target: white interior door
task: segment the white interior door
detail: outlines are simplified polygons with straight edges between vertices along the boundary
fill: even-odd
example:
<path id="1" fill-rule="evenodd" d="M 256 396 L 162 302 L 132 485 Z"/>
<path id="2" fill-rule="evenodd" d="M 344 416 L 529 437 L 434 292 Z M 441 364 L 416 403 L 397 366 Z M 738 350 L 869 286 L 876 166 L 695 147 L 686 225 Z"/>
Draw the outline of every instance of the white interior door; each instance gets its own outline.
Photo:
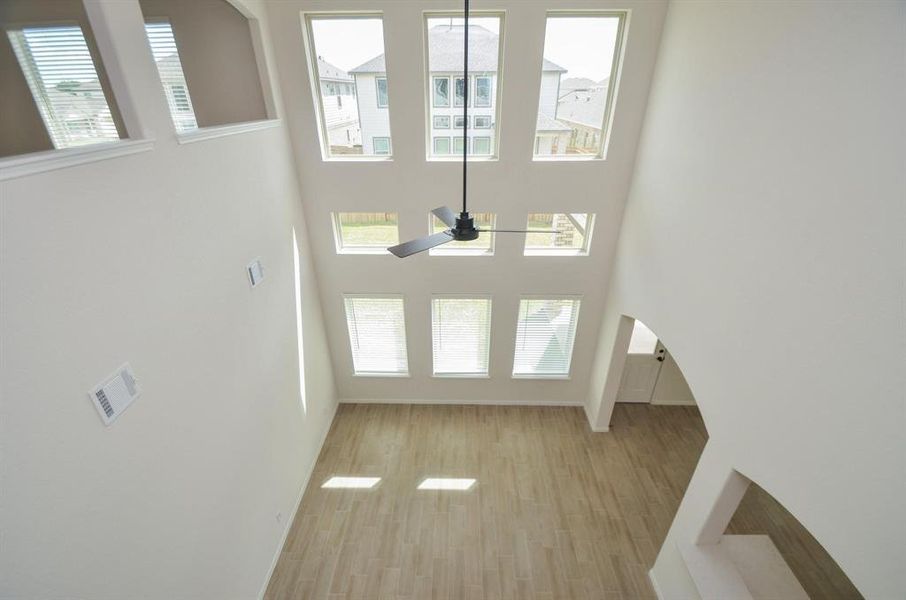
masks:
<path id="1" fill-rule="evenodd" d="M 666 355 L 666 351 L 653 332 L 637 319 L 634 325 L 616 402 L 647 403 L 651 402 L 663 362 Z"/>

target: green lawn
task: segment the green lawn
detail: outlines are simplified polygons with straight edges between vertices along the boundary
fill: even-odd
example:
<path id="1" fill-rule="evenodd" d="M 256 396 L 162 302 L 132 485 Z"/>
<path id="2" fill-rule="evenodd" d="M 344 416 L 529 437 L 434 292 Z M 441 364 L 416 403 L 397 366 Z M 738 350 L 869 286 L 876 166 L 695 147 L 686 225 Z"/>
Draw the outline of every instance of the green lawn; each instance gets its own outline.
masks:
<path id="1" fill-rule="evenodd" d="M 342 234 L 344 246 L 355 247 L 385 247 L 395 245 L 399 243 L 398 234 L 398 228 L 396 223 L 386 221 L 373 224 L 342 224 Z"/>

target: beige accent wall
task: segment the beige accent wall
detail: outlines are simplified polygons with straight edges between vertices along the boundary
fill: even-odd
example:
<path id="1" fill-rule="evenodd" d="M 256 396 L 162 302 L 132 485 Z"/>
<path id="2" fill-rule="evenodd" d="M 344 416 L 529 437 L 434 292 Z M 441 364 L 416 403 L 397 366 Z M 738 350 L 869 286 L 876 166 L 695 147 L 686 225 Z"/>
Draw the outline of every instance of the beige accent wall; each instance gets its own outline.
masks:
<path id="1" fill-rule="evenodd" d="M 202 127 L 266 119 L 267 115 L 248 19 L 225 0 L 141 0 L 140 5 L 145 19 L 167 18 L 172 26 L 198 125 Z"/>
<path id="2" fill-rule="evenodd" d="M 120 137 L 128 137 L 95 42 L 93 33 L 81 0 L 3 0 L 0 4 L 0 27 L 3 31 L 0 43 L 0 112 L 0 157 L 17 155 L 53 149 L 53 146 L 14 53 L 6 32 L 10 28 L 16 26 L 53 23 L 78 23 L 81 27 Z"/>

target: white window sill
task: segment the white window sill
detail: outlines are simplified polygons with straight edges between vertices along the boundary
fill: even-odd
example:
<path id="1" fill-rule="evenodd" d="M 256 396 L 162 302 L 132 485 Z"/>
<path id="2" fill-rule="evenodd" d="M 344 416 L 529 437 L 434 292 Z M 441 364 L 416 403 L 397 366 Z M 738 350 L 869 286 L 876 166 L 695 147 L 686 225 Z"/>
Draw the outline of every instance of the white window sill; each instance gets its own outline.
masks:
<path id="1" fill-rule="evenodd" d="M 524 252 L 524 256 L 529 256 L 536 257 L 540 256 L 551 257 L 581 257 L 588 256 L 588 252 L 583 250 L 567 251 L 550 250 L 540 249 L 526 249 Z"/>
<path id="2" fill-rule="evenodd" d="M 390 252 L 385 248 L 363 248 L 361 249 L 346 248 L 337 250 L 337 255 L 356 255 L 361 256 L 365 255 L 378 256 L 383 256 L 390 255 Z"/>
<path id="3" fill-rule="evenodd" d="M 201 128 L 183 133 L 177 134 L 177 139 L 180 144 L 184 144 L 197 142 L 255 131 L 278 127 L 281 123 L 281 119 L 267 119 L 265 120 L 253 121 L 241 123 Z"/>
<path id="4" fill-rule="evenodd" d="M 443 257 L 443 256 L 452 257 L 494 257 L 494 251 L 479 250 L 481 251 L 457 250 L 447 249 L 449 250 L 429 250 L 429 255 Z"/>
<path id="5" fill-rule="evenodd" d="M 549 380 L 569 380 L 570 376 L 567 374 L 560 375 L 556 374 L 513 374 L 512 377 L 514 379 L 531 379 L 536 380 L 540 379 Z"/>
<path id="6" fill-rule="evenodd" d="M 407 373 L 372 373 L 368 372 L 356 373 L 354 371 L 353 376 L 356 377 L 379 378 L 409 378 L 411 374 Z"/>
<path id="7" fill-rule="evenodd" d="M 6 180 L 105 160 L 151 150 L 154 143 L 153 139 L 125 140 L 116 141 L 56 150 L 51 150 L 4 158 L 0 159 L 0 180 Z"/>
<path id="8" fill-rule="evenodd" d="M 533 161 L 540 162 L 577 162 L 600 161 L 604 161 L 605 157 L 597 155 L 578 155 L 575 154 L 571 155 L 533 155 Z"/>
<path id="9" fill-rule="evenodd" d="M 435 373 L 431 376 L 434 378 L 449 379 L 490 379 L 490 374 L 468 373 Z"/>
<path id="10" fill-rule="evenodd" d="M 428 162 L 447 163 L 462 163 L 462 155 L 451 154 L 453 155 L 433 156 L 427 156 L 426 159 Z M 476 156 L 470 155 L 468 158 L 468 162 L 472 163 L 493 162 L 498 162 L 498 156 Z"/>
<path id="11" fill-rule="evenodd" d="M 393 158 L 392 155 L 338 155 L 336 156 L 322 156 L 323 162 L 334 162 L 338 163 L 349 162 L 368 162 L 381 163 L 392 162 Z"/>

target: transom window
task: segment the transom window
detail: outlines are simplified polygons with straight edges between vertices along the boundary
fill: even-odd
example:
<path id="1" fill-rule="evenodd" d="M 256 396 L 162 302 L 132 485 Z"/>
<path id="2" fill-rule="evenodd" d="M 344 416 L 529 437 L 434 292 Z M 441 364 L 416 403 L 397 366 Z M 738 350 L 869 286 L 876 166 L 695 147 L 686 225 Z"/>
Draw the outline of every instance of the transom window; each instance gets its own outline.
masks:
<path id="1" fill-rule="evenodd" d="M 164 90 L 173 123 L 177 132 L 185 132 L 199 128 L 195 115 L 171 25 L 167 20 L 156 20 L 145 23 L 146 33 Z"/>
<path id="2" fill-rule="evenodd" d="M 434 297 L 432 303 L 433 371 L 436 376 L 488 376 L 491 315 L 491 298 Z"/>
<path id="3" fill-rule="evenodd" d="M 549 255 L 568 256 L 587 255 L 594 221 L 594 214 L 578 213 L 530 213 L 528 217 L 527 230 L 540 230 L 536 233 L 527 233 L 525 239 L 525 255 Z M 553 230 L 557 233 L 546 233 Z"/>
<path id="4" fill-rule="evenodd" d="M 394 213 L 376 213 L 348 212 L 346 213 L 332 213 L 337 252 L 345 254 L 386 254 L 388 247 L 399 244 L 398 225 L 398 215 Z"/>
<path id="5" fill-rule="evenodd" d="M 354 371 L 355 375 L 378 376 L 408 376 L 408 364 L 403 297 L 397 296 L 371 297 L 352 295 L 345 295 L 344 302 Z"/>
<path id="6" fill-rule="evenodd" d="M 467 256 L 492 256 L 494 252 L 495 233 L 483 233 L 477 239 L 469 241 L 452 241 L 429 250 L 429 254 L 440 256 L 448 255 Z M 475 226 L 480 229 L 495 229 L 496 215 L 492 213 L 471 213 Z M 437 233 L 449 229 L 446 225 L 431 213 L 431 233 Z"/>
<path id="7" fill-rule="evenodd" d="M 54 148 L 59 149 L 120 140 L 119 134 L 99 78 L 98 73 L 81 28 L 77 25 L 27 27 L 8 31 L 8 37 Z"/>
<path id="8" fill-rule="evenodd" d="M 603 158 L 609 129 L 625 20 L 625 12 L 605 12 L 579 15 L 555 11 L 548 13 L 546 28 L 542 77 L 536 129 L 535 156 L 547 159 L 578 157 Z"/>
<path id="9" fill-rule="evenodd" d="M 309 62 L 317 105 L 324 157 L 391 156 L 391 138 L 389 114 L 389 93 L 385 62 L 382 17 L 378 14 L 346 15 L 327 15 L 311 14 L 306 17 Z"/>
<path id="10" fill-rule="evenodd" d="M 484 140 L 475 144 L 469 143 L 469 153 L 486 157 L 497 156 L 497 133 L 496 129 L 499 91 L 501 41 L 503 18 L 501 14 L 473 10 L 470 20 L 469 41 L 469 84 L 463 79 L 463 57 L 464 23 L 460 13 L 430 14 L 426 17 L 426 37 L 428 44 L 429 123 L 433 125 L 428 137 L 429 157 L 449 158 L 451 153 L 439 151 L 434 139 L 444 134 L 436 130 L 452 127 L 460 131 L 481 128 Z M 464 142 L 453 137 L 452 155 L 462 154 Z M 462 113 L 464 105 L 469 105 L 469 120 L 464 119 Z"/>
<path id="11" fill-rule="evenodd" d="M 522 298 L 520 302 L 517 326 L 513 373 L 513 377 L 566 378 L 569 374 L 580 302 L 579 298 Z"/>

